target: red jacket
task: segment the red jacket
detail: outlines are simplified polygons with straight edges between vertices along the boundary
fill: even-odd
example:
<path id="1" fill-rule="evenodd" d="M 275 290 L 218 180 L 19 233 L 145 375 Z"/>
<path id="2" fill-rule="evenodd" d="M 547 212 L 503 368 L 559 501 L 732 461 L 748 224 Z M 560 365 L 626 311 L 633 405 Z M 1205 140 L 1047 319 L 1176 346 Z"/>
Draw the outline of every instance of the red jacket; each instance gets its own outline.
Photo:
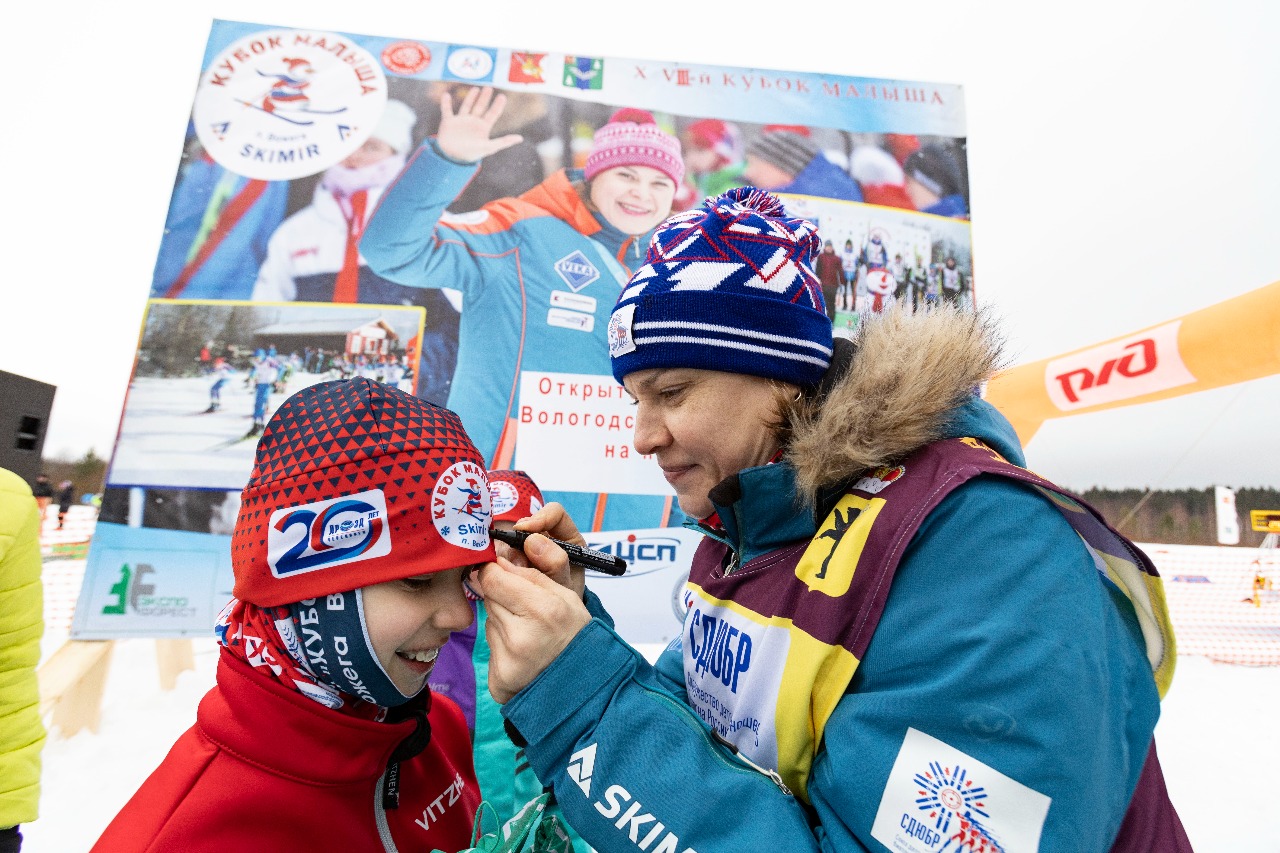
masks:
<path id="1" fill-rule="evenodd" d="M 430 694 L 430 739 L 424 750 L 399 764 L 399 808 L 383 809 L 383 778 L 394 749 L 416 731 L 415 720 L 383 724 L 340 714 L 255 672 L 250 666 L 224 652 L 219 661 L 216 686 L 200 701 L 196 724 L 186 732 L 103 833 L 91 853 L 269 851 L 273 853 L 292 851 L 402 851 L 459 850 L 469 845 L 474 817 L 480 801 L 465 720 L 455 702 Z M 383 842 L 388 832 L 395 845 Z"/>

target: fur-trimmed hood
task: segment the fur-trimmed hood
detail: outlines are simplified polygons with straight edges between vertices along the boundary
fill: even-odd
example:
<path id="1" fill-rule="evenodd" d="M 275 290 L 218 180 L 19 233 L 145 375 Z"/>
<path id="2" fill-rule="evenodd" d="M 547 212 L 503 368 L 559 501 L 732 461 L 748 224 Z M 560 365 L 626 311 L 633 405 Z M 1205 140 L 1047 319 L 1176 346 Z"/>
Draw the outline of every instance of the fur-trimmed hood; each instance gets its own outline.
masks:
<path id="1" fill-rule="evenodd" d="M 981 385 L 999 368 L 1002 340 L 989 314 L 942 307 L 916 312 L 893 310 L 866 318 L 855 343 L 837 339 L 835 358 L 812 404 L 795 416 L 785 458 L 795 470 L 799 492 L 809 499 L 826 488 L 844 484 L 868 469 L 889 465 L 931 441 L 957 434 L 958 419 L 970 428 L 990 414 L 996 420 L 988 426 L 999 444 L 1007 444 L 1013 433 L 998 415 L 977 397 Z M 979 418 L 970 417 L 975 403 L 984 409 Z M 978 430 L 966 429 L 958 433 L 969 436 Z"/>

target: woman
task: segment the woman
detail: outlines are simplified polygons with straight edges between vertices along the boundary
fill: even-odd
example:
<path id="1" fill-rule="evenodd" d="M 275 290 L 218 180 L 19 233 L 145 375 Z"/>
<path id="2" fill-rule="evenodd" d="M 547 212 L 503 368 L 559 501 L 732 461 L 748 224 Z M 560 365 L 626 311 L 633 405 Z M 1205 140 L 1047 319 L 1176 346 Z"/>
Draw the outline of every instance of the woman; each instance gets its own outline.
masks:
<path id="1" fill-rule="evenodd" d="M 611 385 L 605 329 L 619 290 L 644 259 L 644 247 L 652 230 L 668 216 L 685 173 L 679 141 L 656 125 L 649 112 L 621 109 L 596 133 L 583 169 L 560 170 L 521 196 L 497 199 L 472 212 L 455 215 L 444 212 L 481 168 L 481 161 L 522 141 L 515 133 L 490 138 L 506 104 L 506 96 L 487 89 L 470 89 L 456 108 L 449 92 L 442 93 L 439 131 L 415 152 L 405 170 L 384 193 L 359 245 L 371 269 L 384 278 L 415 288 L 458 288 L 463 298 L 456 377 L 446 405 L 458 413 L 491 468 L 510 468 L 516 456 L 516 434 L 522 407 L 521 376 L 528 373 L 574 374 L 575 388 L 585 374 Z M 669 501 L 655 496 L 609 496 L 607 503 L 591 493 L 550 492 L 548 498 L 564 503 L 577 517 L 615 529 L 664 526 L 669 519 Z"/>
<path id="2" fill-rule="evenodd" d="M 257 446 L 254 469 L 242 497 L 231 546 L 235 596 L 218 617 L 218 683 L 201 701 L 195 722 L 107 828 L 93 851 L 345 850 L 460 850 L 468 844 L 480 798 L 465 719 L 453 700 L 433 695 L 426 685 L 435 660 L 453 633 L 468 628 L 473 615 L 463 590 L 463 573 L 495 554 L 488 534 L 489 496 L 482 462 L 452 413 L 385 385 L 360 378 L 320 383 L 292 395 L 274 414 Z"/>
<path id="3" fill-rule="evenodd" d="M 706 536 L 691 565 L 683 633 L 651 667 L 581 606 L 578 589 L 561 589 L 532 569 L 488 563 L 477 578 L 489 614 L 490 684 L 540 780 L 552 784 L 569 822 L 602 853 L 642 848 L 717 850 L 1190 850 L 1156 762 L 1152 734 L 1173 661 L 1172 637 L 1151 563 L 1083 506 L 1022 467 L 1023 455 L 1009 424 L 974 392 L 995 367 L 998 347 L 986 320 L 954 311 L 888 313 L 868 321 L 857 345 L 832 338 L 812 266 L 820 242 L 811 223 L 787 217 L 776 197 L 744 187 L 670 220 L 656 234 L 647 261 L 618 300 L 610 327 L 614 373 L 636 402 L 635 449 L 655 457 L 685 510 Z M 577 530 L 553 505 L 519 525 L 569 539 Z M 532 563 L 554 568 L 540 546 Z"/>

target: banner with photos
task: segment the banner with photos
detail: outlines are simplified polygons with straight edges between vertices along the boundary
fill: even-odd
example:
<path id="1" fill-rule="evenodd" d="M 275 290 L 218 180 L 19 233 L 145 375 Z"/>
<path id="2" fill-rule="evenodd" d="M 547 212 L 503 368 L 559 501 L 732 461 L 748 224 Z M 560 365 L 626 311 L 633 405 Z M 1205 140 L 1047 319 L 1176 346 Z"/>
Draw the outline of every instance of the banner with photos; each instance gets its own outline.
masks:
<path id="1" fill-rule="evenodd" d="M 215 21 L 203 59 L 99 519 L 72 633 L 78 638 L 203 636 L 232 591 L 229 539 L 260 431 L 285 397 L 316 382 L 364 375 L 456 410 L 490 467 L 529 471 L 548 499 L 563 502 L 593 544 L 632 558 L 634 574 L 596 584 L 632 642 L 667 642 L 678 628 L 679 592 L 695 540 L 654 462 L 633 452 L 629 401 L 611 373 L 605 329 L 621 285 L 642 262 L 648 237 L 663 219 L 737 185 L 752 185 L 780 193 L 792 214 L 814 220 L 825 243 L 816 265 L 836 334 L 853 335 L 861 318 L 897 303 L 920 305 L 946 301 L 972 307 L 974 294 L 963 90 L 947 84 L 561 53 Z"/>

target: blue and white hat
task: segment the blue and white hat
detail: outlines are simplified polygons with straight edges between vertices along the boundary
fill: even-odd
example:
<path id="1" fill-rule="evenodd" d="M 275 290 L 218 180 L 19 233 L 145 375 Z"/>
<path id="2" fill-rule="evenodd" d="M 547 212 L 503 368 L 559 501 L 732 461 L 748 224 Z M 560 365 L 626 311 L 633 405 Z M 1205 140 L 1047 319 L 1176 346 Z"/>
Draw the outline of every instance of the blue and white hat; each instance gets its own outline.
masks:
<path id="1" fill-rule="evenodd" d="M 619 298 L 609 322 L 608 335 L 613 372 L 619 383 L 631 372 L 658 367 L 685 367 L 754 375 L 808 387 L 817 384 L 829 366 L 832 352 L 832 328 L 813 266 L 821 244 L 814 225 L 803 219 L 788 217 L 779 198 L 753 187 L 739 187 L 665 221 L 653 234 L 645 263 L 631 278 Z"/>

